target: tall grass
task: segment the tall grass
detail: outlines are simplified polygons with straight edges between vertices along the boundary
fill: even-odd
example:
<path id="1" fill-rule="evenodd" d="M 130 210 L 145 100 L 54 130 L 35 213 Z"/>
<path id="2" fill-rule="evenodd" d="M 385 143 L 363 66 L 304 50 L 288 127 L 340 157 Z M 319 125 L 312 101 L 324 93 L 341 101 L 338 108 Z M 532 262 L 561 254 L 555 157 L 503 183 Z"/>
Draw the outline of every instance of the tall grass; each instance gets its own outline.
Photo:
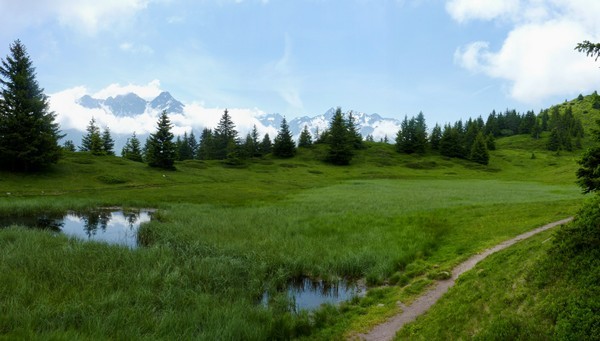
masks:
<path id="1" fill-rule="evenodd" d="M 537 180 L 469 167 L 462 161 L 444 160 L 430 156 L 420 158 L 395 154 L 390 146 L 375 146 L 376 153 L 362 155 L 351 168 L 336 168 L 314 161 L 306 154 L 290 161 L 266 160 L 254 162 L 241 169 L 224 168 L 216 163 L 180 163 L 176 172 L 165 173 L 112 157 L 94 158 L 76 153 L 58 165 L 53 174 L 19 175 L 0 173 L 0 214 L 87 208 L 94 206 L 138 206 L 159 208 L 156 219 L 140 228 L 140 238 L 146 246 L 133 250 L 17 228 L 0 230 L 0 284 L 0 307 L 0 333 L 10 338 L 114 338 L 285 339 L 305 335 L 339 337 L 362 316 L 369 316 L 393 289 L 373 290 L 364 300 L 356 300 L 341 308 L 329 307 L 313 314 L 290 312 L 288 299 L 274 290 L 295 277 L 366 279 L 370 284 L 392 283 L 409 284 L 409 292 L 417 292 L 432 280 L 420 278 L 494 243 L 572 212 L 580 195 L 574 185 L 554 181 L 543 173 Z M 273 292 L 274 303 L 264 307 L 259 302 L 265 290 Z M 426 162 L 434 167 L 415 170 L 414 162 Z M 102 181 L 102 174 L 124 181 Z"/>

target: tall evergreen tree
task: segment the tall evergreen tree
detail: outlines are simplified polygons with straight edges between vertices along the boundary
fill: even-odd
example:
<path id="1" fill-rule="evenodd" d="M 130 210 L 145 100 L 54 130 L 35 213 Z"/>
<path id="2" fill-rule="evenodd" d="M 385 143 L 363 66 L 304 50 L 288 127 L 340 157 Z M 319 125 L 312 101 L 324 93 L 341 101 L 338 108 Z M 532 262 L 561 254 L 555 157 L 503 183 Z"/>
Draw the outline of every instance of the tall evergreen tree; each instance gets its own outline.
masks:
<path id="1" fill-rule="evenodd" d="M 273 155 L 280 158 L 289 158 L 294 156 L 296 152 L 296 147 L 291 134 L 289 127 L 285 118 L 283 118 L 280 128 L 276 137 L 273 144 Z"/>
<path id="2" fill-rule="evenodd" d="M 475 141 L 473 143 L 470 154 L 470 160 L 480 164 L 487 165 L 489 162 L 489 154 L 484 136 L 482 132 L 479 132 L 476 137 Z"/>
<path id="3" fill-rule="evenodd" d="M 327 157 L 327 161 L 336 165 L 348 165 L 352 159 L 353 155 L 353 141 L 349 138 L 351 134 L 348 134 L 347 126 L 342 113 L 341 108 L 338 107 L 330 122 L 328 143 L 329 145 L 329 149 Z"/>
<path id="4" fill-rule="evenodd" d="M 172 125 L 165 110 L 161 114 L 157 123 L 157 131 L 148 137 L 147 148 L 147 162 L 152 167 L 167 169 L 174 169 L 174 164 L 176 156 L 175 144 L 173 142 L 174 135 L 171 131 Z"/>
<path id="5" fill-rule="evenodd" d="M 214 145 L 214 137 L 211 128 L 204 128 L 201 135 L 197 153 L 197 159 L 204 160 L 209 160 L 215 158 Z"/>
<path id="6" fill-rule="evenodd" d="M 364 147 L 361 134 L 352 111 L 351 110 L 348 114 L 347 123 L 347 128 L 350 140 L 354 149 L 361 149 Z"/>
<path id="7" fill-rule="evenodd" d="M 193 159 L 193 152 L 190 145 L 189 138 L 186 131 L 184 134 L 183 138 L 182 138 L 178 136 L 176 142 L 177 157 L 178 161 L 181 161 Z"/>
<path id="8" fill-rule="evenodd" d="M 263 156 L 272 152 L 272 143 L 268 133 L 266 133 L 263 138 L 259 146 L 259 153 Z"/>
<path id="9" fill-rule="evenodd" d="M 143 162 L 142 152 L 141 148 L 141 144 L 134 131 L 131 137 L 132 138 L 128 138 L 126 143 L 122 150 L 121 155 L 124 158 L 134 161 L 139 162 Z"/>
<path id="10" fill-rule="evenodd" d="M 194 134 L 193 130 L 191 130 L 188 139 L 188 145 L 191 152 L 191 159 L 195 159 L 198 149 L 198 143 Z"/>
<path id="11" fill-rule="evenodd" d="M 63 137 L 60 133 L 58 125 L 55 121 L 55 114 L 49 111 L 48 101 L 36 79 L 35 69 L 25 47 L 20 41 L 16 40 L 10 47 L 10 54 L 0 62 L 0 168 L 16 171 L 30 171 L 42 169 L 58 161 L 61 155 L 61 148 L 57 141 Z"/>
<path id="12" fill-rule="evenodd" d="M 308 148 L 312 146 L 312 137 L 308 129 L 307 125 L 305 125 L 299 137 L 298 146 L 299 147 Z"/>
<path id="13" fill-rule="evenodd" d="M 430 139 L 430 143 L 431 149 L 435 150 L 439 150 L 440 141 L 442 136 L 442 131 L 440 126 L 436 123 L 436 124 L 432 130 Z"/>
<path id="14" fill-rule="evenodd" d="M 250 134 L 251 139 L 252 143 L 252 147 L 250 151 L 250 156 L 253 157 L 260 156 L 259 147 L 260 143 L 259 138 L 259 134 L 256 125 L 253 125 L 253 128 Z"/>
<path id="15" fill-rule="evenodd" d="M 107 155 L 115 155 L 114 150 L 114 141 L 110 133 L 110 129 L 106 126 L 102 134 L 102 146 L 103 152 Z"/>
<path id="16" fill-rule="evenodd" d="M 90 152 L 94 155 L 104 155 L 104 142 L 99 128 L 96 124 L 95 118 L 92 118 L 89 123 L 86 129 L 87 133 L 82 138 L 82 143 L 80 149 L 81 151 Z"/>
<path id="17" fill-rule="evenodd" d="M 67 140 L 63 145 L 63 150 L 71 152 L 75 152 L 76 150 L 76 148 L 72 140 Z"/>
<path id="18" fill-rule="evenodd" d="M 235 125 L 232 120 L 227 109 L 225 109 L 217 127 L 215 129 L 213 134 L 214 142 L 214 151 L 216 159 L 224 159 L 230 156 L 235 153 L 237 147 L 238 141 L 238 133 L 235 128 Z"/>

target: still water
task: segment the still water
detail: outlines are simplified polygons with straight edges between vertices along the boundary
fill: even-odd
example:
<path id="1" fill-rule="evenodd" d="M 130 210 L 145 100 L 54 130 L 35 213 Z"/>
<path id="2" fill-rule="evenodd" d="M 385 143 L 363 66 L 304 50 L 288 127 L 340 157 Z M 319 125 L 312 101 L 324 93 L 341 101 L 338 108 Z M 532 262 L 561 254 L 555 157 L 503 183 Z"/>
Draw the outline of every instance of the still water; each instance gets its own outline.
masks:
<path id="1" fill-rule="evenodd" d="M 22 217 L 0 217 L 0 227 L 4 227 L 12 225 L 20 225 L 35 228 L 48 229 L 84 240 L 89 241 L 97 241 L 126 246 L 133 248 L 138 247 L 137 232 L 140 224 L 150 221 L 153 210 L 132 210 L 128 211 L 103 209 L 85 212 L 70 212 L 60 215 L 39 214 L 34 216 Z"/>
<path id="2" fill-rule="evenodd" d="M 295 311 L 306 310 L 314 310 L 318 308 L 323 304 L 329 304 L 336 305 L 349 300 L 356 296 L 361 297 L 366 294 L 366 286 L 343 280 L 334 283 L 330 283 L 320 280 L 314 280 L 308 277 L 304 277 L 290 283 L 285 290 L 288 297 L 293 300 Z M 268 293 L 264 293 L 262 300 L 262 304 L 268 304 L 269 298 Z"/>

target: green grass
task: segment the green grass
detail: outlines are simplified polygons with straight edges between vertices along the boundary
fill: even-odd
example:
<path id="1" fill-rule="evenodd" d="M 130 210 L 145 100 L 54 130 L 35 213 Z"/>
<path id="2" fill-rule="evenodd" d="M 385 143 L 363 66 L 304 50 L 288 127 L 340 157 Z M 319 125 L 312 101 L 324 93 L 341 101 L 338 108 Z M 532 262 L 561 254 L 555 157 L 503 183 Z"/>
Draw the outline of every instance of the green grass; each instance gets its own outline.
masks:
<path id="1" fill-rule="evenodd" d="M 470 255 L 527 230 L 574 213 L 582 195 L 574 184 L 575 154 L 552 155 L 543 151 L 533 160 L 528 150 L 494 151 L 490 167 L 433 156 L 408 156 L 395 153 L 392 146 L 368 143 L 368 149 L 358 154 L 350 167 L 335 167 L 313 160 L 323 149 L 302 150 L 291 160 L 260 159 L 235 169 L 217 162 L 190 161 L 177 164 L 178 171 L 165 172 L 114 157 L 92 157 L 83 153 L 71 153 L 49 173 L 28 175 L 0 173 L 0 214 L 29 214 L 40 210 L 55 212 L 99 206 L 158 207 L 157 219 L 141 227 L 140 238 L 148 246 L 133 250 L 96 243 L 86 243 L 41 232 L 15 228 L 0 231 L 0 283 L 0 305 L 7 308 L 0 318 L 0 334 L 10 338 L 130 338 L 271 339 L 307 336 L 311 338 L 341 338 L 355 330 L 363 330 L 397 311 L 396 300 L 409 300 L 423 290 L 441 270 L 448 269 Z M 385 289 L 372 289 L 367 296 L 337 307 L 326 307 L 312 314 L 288 312 L 289 301 L 275 290 L 299 275 L 327 279 L 339 278 L 364 279 L 371 284 L 396 283 Z M 268 307 L 257 304 L 266 289 L 274 299 Z"/>

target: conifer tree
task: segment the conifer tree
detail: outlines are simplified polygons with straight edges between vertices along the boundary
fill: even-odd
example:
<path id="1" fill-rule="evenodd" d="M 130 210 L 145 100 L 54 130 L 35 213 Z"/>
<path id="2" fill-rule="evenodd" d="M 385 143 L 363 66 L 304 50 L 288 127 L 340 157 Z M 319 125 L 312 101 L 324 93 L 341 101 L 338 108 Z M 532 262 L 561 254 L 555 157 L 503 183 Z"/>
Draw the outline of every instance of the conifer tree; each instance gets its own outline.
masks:
<path id="1" fill-rule="evenodd" d="M 256 125 L 253 125 L 253 128 L 250 134 L 251 139 L 252 143 L 252 149 L 250 152 L 250 156 L 253 157 L 260 156 L 259 149 L 260 142 L 259 139 L 259 134 Z"/>
<path id="2" fill-rule="evenodd" d="M 215 158 L 214 151 L 214 137 L 211 128 L 204 128 L 200 138 L 200 142 L 198 147 L 197 158 L 201 160 L 209 160 Z"/>
<path id="3" fill-rule="evenodd" d="M 192 129 L 189 135 L 188 139 L 188 143 L 189 149 L 191 152 L 191 159 L 195 159 L 198 149 L 198 143 Z"/>
<path id="4" fill-rule="evenodd" d="M 35 69 L 25 47 L 20 41 L 16 40 L 10 47 L 10 55 L 1 61 L 0 70 L 0 168 L 16 171 L 32 171 L 42 169 L 58 161 L 61 155 L 61 148 L 57 141 L 63 137 L 60 133 L 58 125 L 55 121 L 55 114 L 49 111 L 48 101 L 36 79 Z"/>
<path id="5" fill-rule="evenodd" d="M 551 151 L 557 151 L 560 149 L 561 145 L 561 141 L 560 134 L 558 128 L 554 127 L 551 132 L 549 139 L 547 143 L 547 149 Z"/>
<path id="6" fill-rule="evenodd" d="M 263 156 L 272 152 L 272 143 L 268 133 L 266 133 L 263 138 L 259 146 L 259 153 Z"/>
<path id="7" fill-rule="evenodd" d="M 274 140 L 273 147 L 272 151 L 274 156 L 281 158 L 289 158 L 294 156 L 296 152 L 296 147 L 291 134 L 289 127 L 285 118 L 283 118 L 280 128 L 277 135 Z"/>
<path id="8" fill-rule="evenodd" d="M 305 125 L 299 137 L 298 146 L 299 147 L 308 148 L 312 146 L 312 137 L 308 129 L 307 125 Z"/>
<path id="9" fill-rule="evenodd" d="M 187 132 L 184 132 L 184 134 L 183 138 L 182 138 L 178 136 L 176 141 L 177 159 L 179 161 L 189 160 L 193 158 L 193 154 L 192 150 L 190 146 L 189 139 Z"/>
<path id="10" fill-rule="evenodd" d="M 361 134 L 352 111 L 351 110 L 348 114 L 347 123 L 347 128 L 350 140 L 354 149 L 361 149 L 364 147 Z"/>
<path id="11" fill-rule="evenodd" d="M 104 155 L 104 142 L 102 136 L 94 118 L 92 118 L 89 123 L 86 129 L 87 134 L 82 137 L 82 142 L 80 150 L 86 152 L 90 152 L 94 155 Z"/>
<path id="12" fill-rule="evenodd" d="M 487 165 L 489 162 L 489 154 L 484 136 L 482 132 L 479 132 L 477 135 L 470 152 L 470 160 L 480 164 Z"/>
<path id="13" fill-rule="evenodd" d="M 103 152 L 107 155 L 115 155 L 114 150 L 114 141 L 110 133 L 109 127 L 105 127 L 103 132 L 102 135 L 102 148 Z"/>
<path id="14" fill-rule="evenodd" d="M 76 148 L 72 140 L 67 140 L 63 145 L 63 150 L 71 152 L 75 152 L 76 150 Z"/>
<path id="15" fill-rule="evenodd" d="M 157 130 L 155 133 L 151 134 L 147 141 L 147 162 L 152 167 L 167 169 L 174 169 L 174 164 L 176 156 L 175 144 L 173 142 L 173 134 L 171 131 L 172 125 L 165 110 L 161 114 L 157 123 Z"/>
<path id="16" fill-rule="evenodd" d="M 124 158 L 134 161 L 139 162 L 143 162 L 142 152 L 141 148 L 141 144 L 134 131 L 131 137 L 132 138 L 128 138 L 126 143 L 122 150 L 121 155 Z"/>
<path id="17" fill-rule="evenodd" d="M 436 124 L 432 130 L 430 139 L 430 143 L 431 149 L 435 150 L 439 150 L 440 140 L 441 140 L 442 132 L 441 128 L 436 122 Z"/>
<path id="18" fill-rule="evenodd" d="M 238 141 L 238 133 L 235 129 L 235 125 L 232 120 L 227 109 L 225 109 L 217 127 L 215 129 L 213 134 L 214 142 L 214 154 L 217 159 L 224 159 L 230 156 L 235 153 L 237 147 Z"/>
<path id="19" fill-rule="evenodd" d="M 327 161 L 336 165 L 348 165 L 353 157 L 352 144 L 347 128 L 341 109 L 338 107 L 330 122 L 328 143 L 329 145 L 329 149 L 327 157 Z"/>

